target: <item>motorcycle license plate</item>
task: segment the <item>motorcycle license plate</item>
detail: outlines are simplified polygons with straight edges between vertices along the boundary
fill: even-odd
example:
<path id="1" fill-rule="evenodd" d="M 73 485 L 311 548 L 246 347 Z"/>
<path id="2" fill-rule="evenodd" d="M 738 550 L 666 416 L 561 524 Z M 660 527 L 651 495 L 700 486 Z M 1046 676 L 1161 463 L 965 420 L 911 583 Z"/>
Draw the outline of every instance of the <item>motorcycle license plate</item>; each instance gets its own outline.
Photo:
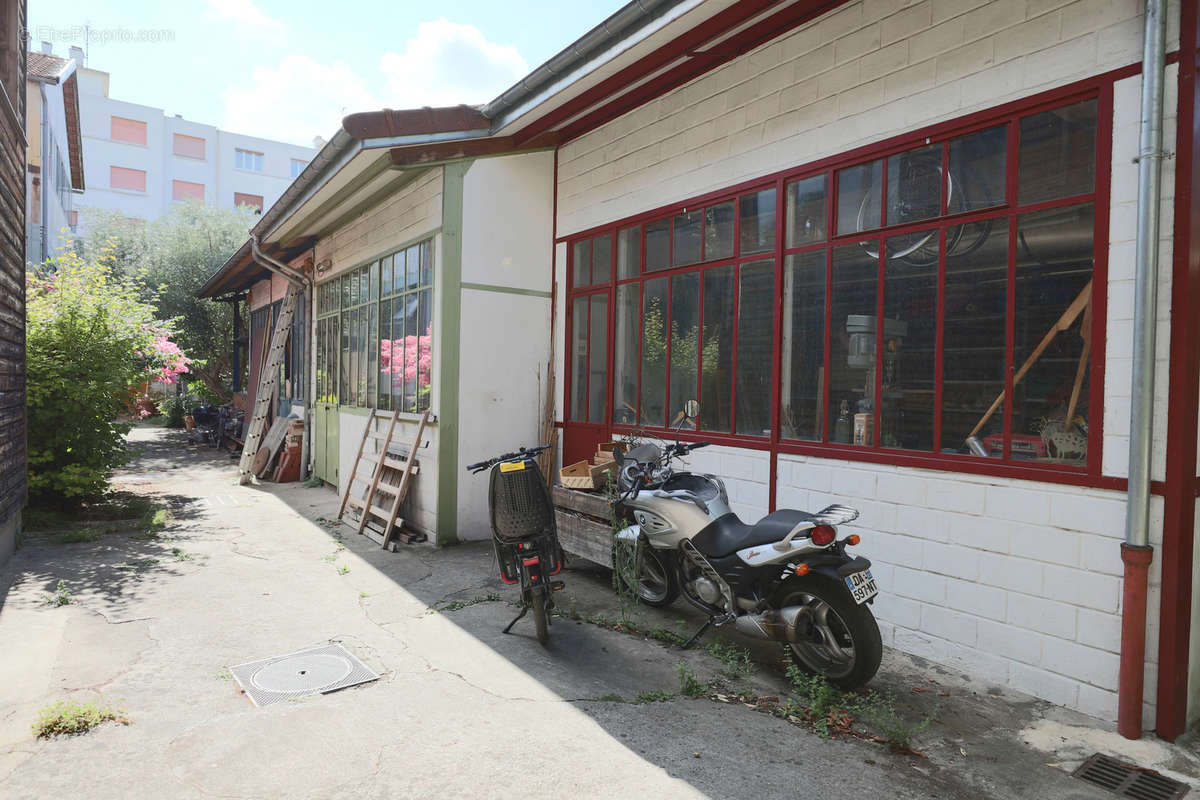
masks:
<path id="1" fill-rule="evenodd" d="M 846 576 L 844 580 L 856 604 L 862 604 L 877 594 L 879 589 L 869 569 Z"/>

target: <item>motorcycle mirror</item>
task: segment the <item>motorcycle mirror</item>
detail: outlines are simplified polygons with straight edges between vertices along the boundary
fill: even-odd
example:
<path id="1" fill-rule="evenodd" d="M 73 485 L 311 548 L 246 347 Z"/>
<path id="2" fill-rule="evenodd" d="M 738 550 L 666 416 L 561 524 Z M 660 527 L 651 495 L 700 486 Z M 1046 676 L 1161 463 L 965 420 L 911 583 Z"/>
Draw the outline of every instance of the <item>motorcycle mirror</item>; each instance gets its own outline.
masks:
<path id="1" fill-rule="evenodd" d="M 691 399 L 685 403 L 683 412 L 686 418 L 693 420 L 698 419 L 700 411 L 700 406 L 697 400 Z"/>

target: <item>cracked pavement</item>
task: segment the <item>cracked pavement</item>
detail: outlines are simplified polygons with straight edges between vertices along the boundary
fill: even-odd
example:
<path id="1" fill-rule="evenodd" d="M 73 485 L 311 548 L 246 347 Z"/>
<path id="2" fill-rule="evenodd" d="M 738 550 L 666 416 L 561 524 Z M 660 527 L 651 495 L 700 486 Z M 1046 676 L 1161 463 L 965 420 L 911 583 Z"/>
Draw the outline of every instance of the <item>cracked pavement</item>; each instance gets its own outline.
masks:
<path id="1" fill-rule="evenodd" d="M 559 797 L 840 797 L 866 795 L 889 798 L 1087 798 L 1110 796 L 1068 777 L 1062 758 L 1021 741 L 1020 730 L 1051 717 L 1062 727 L 1097 723 L 888 653 L 878 684 L 902 692 L 919 680 L 950 694 L 937 710 L 938 722 L 917 742 L 928 758 L 892 754 L 882 745 L 850 736 L 830 740 L 739 704 L 686 699 L 640 704 L 599 699 L 679 688 L 677 665 L 684 660 L 703 680 L 717 675 L 722 665 L 702 650 L 687 651 L 567 619 L 555 619 L 548 649 L 537 645 L 528 617 L 504 636 L 516 591 L 498 581 L 489 544 L 477 543 L 437 551 L 421 544 L 388 554 L 347 527 L 331 524 L 339 499 L 327 489 L 290 485 L 234 486 L 235 463 L 210 450 L 186 446 L 180 433 L 139 426 L 131 436 L 144 453 L 114 481 L 119 488 L 160 496 L 174 517 L 157 538 L 112 532 L 95 542 L 68 545 L 32 535 L 0 574 L 0 796 L 10 799 L 58 796 L 210 798 Z M 226 668 L 327 642 L 339 641 L 381 675 L 380 681 L 257 710 L 241 695 Z M 130 725 L 105 724 L 85 736 L 35 741 L 29 728 L 41 707 L 67 697 L 114 704 L 132 720 Z M 566 572 L 560 607 L 616 616 L 617 606 L 604 569 L 583 564 Z M 762 696 L 783 693 L 775 649 L 766 643 L 753 647 L 762 667 L 749 680 Z M 662 612 L 643 611 L 649 624 L 690 630 L 702 620 L 679 606 Z M 61 578 L 72 594 L 72 604 L 54 608 L 43 603 Z M 503 597 L 436 614 L 430 607 L 491 595 Z"/>

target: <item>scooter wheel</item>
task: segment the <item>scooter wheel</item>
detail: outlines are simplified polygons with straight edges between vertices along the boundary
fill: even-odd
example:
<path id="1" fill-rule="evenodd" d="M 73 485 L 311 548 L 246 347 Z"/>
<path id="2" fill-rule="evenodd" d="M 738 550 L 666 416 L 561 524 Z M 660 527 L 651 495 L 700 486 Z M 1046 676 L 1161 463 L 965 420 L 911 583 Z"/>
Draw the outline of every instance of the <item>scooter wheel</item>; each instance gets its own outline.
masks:
<path id="1" fill-rule="evenodd" d="M 549 639 L 549 593 L 543 586 L 533 590 L 531 598 L 537 637 L 540 644 L 547 646 Z"/>

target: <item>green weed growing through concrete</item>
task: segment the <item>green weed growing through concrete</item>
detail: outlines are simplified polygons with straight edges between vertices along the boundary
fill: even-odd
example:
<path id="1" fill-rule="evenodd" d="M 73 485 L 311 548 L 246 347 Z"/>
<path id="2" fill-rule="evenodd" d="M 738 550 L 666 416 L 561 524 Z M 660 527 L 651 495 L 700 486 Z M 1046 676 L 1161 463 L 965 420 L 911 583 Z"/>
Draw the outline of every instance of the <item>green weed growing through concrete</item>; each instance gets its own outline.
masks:
<path id="1" fill-rule="evenodd" d="M 84 703 L 73 701 L 60 701 L 41 710 L 36 723 L 32 726 L 37 738 L 49 738 L 60 735 L 81 735 L 104 722 L 112 721 L 128 725 L 130 720 L 120 711 L 111 707 L 102 707 L 94 703 Z"/>
<path id="2" fill-rule="evenodd" d="M 694 698 L 703 697 L 709 693 L 710 689 L 709 685 L 699 680 L 693 670 L 688 666 L 686 662 L 681 662 L 677 665 L 677 669 L 680 679 L 680 693 L 685 696 Z"/>
<path id="3" fill-rule="evenodd" d="M 428 608 L 425 613 L 429 614 L 457 611 L 477 604 L 489 602 L 498 602 L 502 600 L 501 596 L 497 594 L 489 594 L 482 596 L 477 596 L 468 600 L 462 601 L 451 601 L 441 605 Z"/>
<path id="4" fill-rule="evenodd" d="M 51 594 L 46 595 L 44 600 L 45 604 L 55 607 L 59 607 L 73 603 L 73 595 L 64 580 L 60 579 L 57 583 L 55 591 Z"/>
<path id="5" fill-rule="evenodd" d="M 675 696 L 673 693 L 662 690 L 647 690 L 638 693 L 632 702 L 635 705 L 641 705 L 659 702 L 668 702 L 674 700 Z"/>

